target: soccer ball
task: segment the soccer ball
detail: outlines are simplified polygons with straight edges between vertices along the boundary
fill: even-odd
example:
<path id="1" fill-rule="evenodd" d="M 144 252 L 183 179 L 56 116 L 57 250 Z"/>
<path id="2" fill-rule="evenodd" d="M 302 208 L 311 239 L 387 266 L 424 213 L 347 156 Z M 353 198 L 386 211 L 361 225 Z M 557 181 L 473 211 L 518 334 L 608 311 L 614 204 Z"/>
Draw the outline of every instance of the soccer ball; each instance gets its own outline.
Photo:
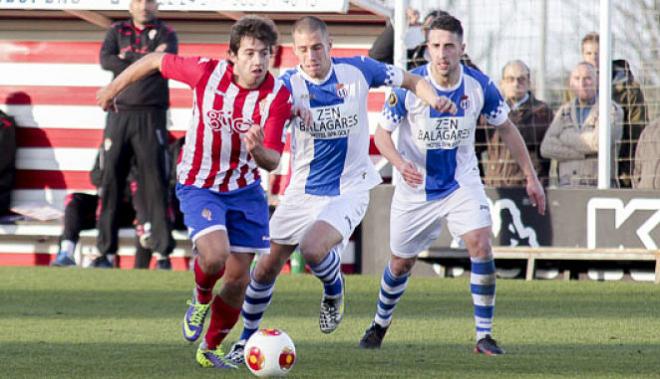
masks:
<path id="1" fill-rule="evenodd" d="M 296 361 L 296 356 L 295 347 L 292 340 L 284 331 L 277 329 L 261 329 L 253 334 L 248 340 L 245 346 L 244 353 L 245 362 L 250 371 L 257 376 L 261 377 L 268 376 L 285 376 L 291 369 Z"/>

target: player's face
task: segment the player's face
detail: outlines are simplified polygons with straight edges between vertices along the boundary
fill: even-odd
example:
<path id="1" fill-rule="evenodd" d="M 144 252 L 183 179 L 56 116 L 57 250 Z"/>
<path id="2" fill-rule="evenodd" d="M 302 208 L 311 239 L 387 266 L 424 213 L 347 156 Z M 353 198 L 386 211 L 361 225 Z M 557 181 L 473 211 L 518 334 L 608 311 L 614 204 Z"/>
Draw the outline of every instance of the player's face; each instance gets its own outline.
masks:
<path id="1" fill-rule="evenodd" d="M 595 42 L 585 42 L 582 47 L 582 52 L 583 60 L 590 63 L 596 67 L 598 67 L 599 59 L 599 44 Z"/>
<path id="2" fill-rule="evenodd" d="M 330 69 L 331 63 L 330 51 L 331 47 L 331 41 L 328 36 L 323 34 L 319 29 L 312 32 L 302 30 L 293 33 L 294 52 L 302 69 L 306 74 L 315 79 L 321 79 L 325 77 Z"/>
<path id="3" fill-rule="evenodd" d="M 156 18 L 158 7 L 158 3 L 154 0 L 131 0 L 129 8 L 129 12 L 134 22 L 138 25 L 144 25 L 152 21 Z"/>
<path id="4" fill-rule="evenodd" d="M 529 90 L 530 86 L 528 74 L 526 69 L 518 64 L 509 64 L 504 71 L 504 75 L 501 83 L 501 87 L 504 97 L 509 100 L 518 101 L 522 99 L 526 95 Z"/>
<path id="5" fill-rule="evenodd" d="M 571 75 L 570 82 L 570 86 L 576 98 L 583 102 L 589 102 L 595 99 L 597 92 L 597 76 L 593 67 L 584 64 L 580 64 L 574 69 Z"/>
<path id="6" fill-rule="evenodd" d="M 458 35 L 449 31 L 433 29 L 428 32 L 427 48 L 431 58 L 431 63 L 435 72 L 444 77 L 448 77 L 452 74 L 456 73 L 459 68 L 459 63 L 464 51 L 464 45 Z"/>
<path id="7" fill-rule="evenodd" d="M 269 66 L 269 60 L 271 55 L 269 47 L 263 41 L 247 36 L 246 36 L 241 39 L 238 50 L 235 55 L 231 50 L 228 57 L 234 64 L 234 72 L 236 83 L 245 88 L 251 89 L 259 86 L 263 81 L 267 74 Z"/>

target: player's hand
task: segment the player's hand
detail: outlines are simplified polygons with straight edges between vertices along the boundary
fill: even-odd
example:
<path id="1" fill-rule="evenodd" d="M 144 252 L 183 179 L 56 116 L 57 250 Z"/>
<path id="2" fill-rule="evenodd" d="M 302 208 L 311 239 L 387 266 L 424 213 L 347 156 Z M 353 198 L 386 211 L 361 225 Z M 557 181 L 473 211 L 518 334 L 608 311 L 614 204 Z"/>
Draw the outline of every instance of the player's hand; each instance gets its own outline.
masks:
<path id="1" fill-rule="evenodd" d="M 115 96 L 113 92 L 109 87 L 110 86 L 106 86 L 98 90 L 96 94 L 96 101 L 99 106 L 105 111 L 111 110 L 112 111 L 116 111 Z"/>
<path id="2" fill-rule="evenodd" d="M 448 98 L 444 96 L 438 96 L 435 101 L 431 106 L 439 112 L 444 113 L 456 114 L 457 110 L 456 104 Z"/>
<path id="3" fill-rule="evenodd" d="M 251 153 L 254 149 L 262 147 L 264 138 L 263 130 L 260 125 L 256 124 L 250 127 L 246 133 L 242 135 L 243 140 L 246 145 L 246 149 Z"/>
<path id="4" fill-rule="evenodd" d="M 313 121 L 313 116 L 311 110 L 308 108 L 300 106 L 293 106 L 291 112 L 292 110 L 292 116 L 295 117 L 299 117 L 302 121 L 303 125 L 308 126 L 312 125 Z"/>
<path id="5" fill-rule="evenodd" d="M 158 52 L 165 52 L 165 51 L 167 48 L 167 44 L 165 43 L 158 45 L 156 49 L 153 51 Z"/>
<path id="6" fill-rule="evenodd" d="M 416 166 L 412 162 L 408 161 L 403 161 L 405 162 L 396 168 L 399 172 L 406 183 L 413 187 L 417 187 L 423 183 L 423 178 L 422 174 L 418 171 Z"/>
<path id="7" fill-rule="evenodd" d="M 526 187 L 527 193 L 533 206 L 537 208 L 537 212 L 541 215 L 545 215 L 546 205 L 546 199 L 544 190 L 537 177 L 534 175 L 527 178 L 527 182 Z"/>

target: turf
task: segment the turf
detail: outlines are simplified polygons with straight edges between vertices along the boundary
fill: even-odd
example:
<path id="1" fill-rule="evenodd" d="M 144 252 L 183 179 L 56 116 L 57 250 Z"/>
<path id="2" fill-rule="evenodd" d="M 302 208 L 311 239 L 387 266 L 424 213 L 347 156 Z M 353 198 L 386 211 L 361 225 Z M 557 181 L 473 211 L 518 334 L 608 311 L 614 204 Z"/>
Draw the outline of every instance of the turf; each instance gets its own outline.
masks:
<path id="1" fill-rule="evenodd" d="M 318 312 L 321 288 L 316 279 L 308 275 L 286 275 L 279 278 L 274 299 L 263 326 L 283 328 L 295 342 L 299 360 L 289 376 L 313 378 L 456 377 L 484 378 L 493 377 L 658 377 L 660 371 L 660 288 L 652 284 L 624 282 L 499 281 L 494 335 L 509 354 L 499 357 L 487 357 L 473 354 L 473 322 L 467 279 L 413 278 L 395 314 L 395 320 L 380 351 L 362 351 L 356 345 L 373 316 L 379 277 L 349 276 L 347 280 L 347 314 L 340 328 L 332 335 L 323 335 L 318 328 Z M 105 378 L 248 377 L 247 368 L 231 372 L 201 369 L 194 363 L 195 346 L 184 342 L 181 336 L 180 324 L 192 286 L 192 274 L 179 272 L 20 268 L 0 268 L 0 377 Z M 235 340 L 239 330 L 234 330 L 227 340 Z"/>

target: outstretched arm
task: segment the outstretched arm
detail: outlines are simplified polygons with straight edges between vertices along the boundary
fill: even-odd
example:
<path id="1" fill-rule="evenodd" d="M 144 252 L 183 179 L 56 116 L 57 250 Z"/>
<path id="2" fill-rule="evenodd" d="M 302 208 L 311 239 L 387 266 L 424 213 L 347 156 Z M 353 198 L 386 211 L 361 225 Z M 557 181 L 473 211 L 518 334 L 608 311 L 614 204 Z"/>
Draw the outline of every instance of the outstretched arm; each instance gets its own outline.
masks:
<path id="1" fill-rule="evenodd" d="M 503 124 L 497 127 L 501 138 L 510 151 L 512 156 L 521 168 L 525 176 L 527 184 L 526 185 L 527 192 L 533 206 L 537 207 L 538 213 L 544 216 L 546 205 L 544 191 L 538 179 L 534 169 L 527 149 L 525 143 L 516 126 L 509 120 L 509 119 Z"/>
<path id="2" fill-rule="evenodd" d="M 103 108 L 103 110 L 108 110 L 112 105 L 116 96 L 123 90 L 131 84 L 157 71 L 161 70 L 162 59 L 167 54 L 158 52 L 156 53 L 150 53 L 131 65 L 127 68 L 109 84 L 98 91 L 96 95 L 97 104 Z"/>
<path id="3" fill-rule="evenodd" d="M 401 87 L 409 90 L 412 92 L 418 97 L 440 112 L 445 112 L 455 114 L 457 110 L 456 106 L 449 98 L 442 96 L 438 96 L 430 83 L 425 80 L 420 76 L 406 72 L 404 72 L 403 81 Z"/>

